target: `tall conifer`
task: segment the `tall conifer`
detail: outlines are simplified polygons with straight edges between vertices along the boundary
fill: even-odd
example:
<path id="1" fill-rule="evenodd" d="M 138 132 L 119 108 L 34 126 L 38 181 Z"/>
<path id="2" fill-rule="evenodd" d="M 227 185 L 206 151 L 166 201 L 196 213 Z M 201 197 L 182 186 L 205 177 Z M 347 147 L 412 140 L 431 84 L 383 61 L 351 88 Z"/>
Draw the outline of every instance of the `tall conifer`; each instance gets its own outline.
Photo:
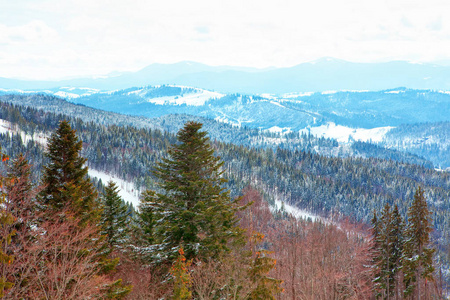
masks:
<path id="1" fill-rule="evenodd" d="M 374 258 L 373 262 L 374 270 L 375 295 L 380 298 L 385 299 L 390 299 L 395 296 L 399 297 L 399 291 L 402 286 L 399 278 L 399 274 L 402 265 L 401 261 L 403 246 L 403 220 L 399 214 L 397 204 L 393 210 L 387 202 L 378 221 L 375 211 L 372 221 L 373 225 L 372 233 L 374 237 L 373 248 Z"/>
<path id="2" fill-rule="evenodd" d="M 56 223 L 65 223 L 68 216 L 76 226 L 71 226 L 74 235 L 89 227 L 95 227 L 86 239 L 86 245 L 90 245 L 85 252 L 93 254 L 91 264 L 96 266 L 94 275 L 103 275 L 110 274 L 116 267 L 119 259 L 111 259 L 107 256 L 111 252 L 106 250 L 107 246 L 101 233 L 100 223 L 102 211 L 97 192 L 87 176 L 88 168 L 84 165 L 87 160 L 79 155 L 82 149 L 82 141 L 78 140 L 76 133 L 67 121 L 62 121 L 49 140 L 46 154 L 49 159 L 49 164 L 44 169 L 43 188 L 39 195 L 41 207 L 48 219 Z M 121 299 L 132 290 L 130 286 L 124 286 L 120 279 L 102 287 L 107 299 Z"/>
<path id="3" fill-rule="evenodd" d="M 113 181 L 109 181 L 107 186 L 105 188 L 103 195 L 103 205 L 102 220 L 101 224 L 102 228 L 102 232 L 106 237 L 106 241 L 111 252 L 117 247 L 123 244 L 129 232 L 129 224 L 128 208 L 118 193 L 118 187 Z"/>
<path id="4" fill-rule="evenodd" d="M 406 237 L 404 247 L 403 264 L 405 287 L 405 295 L 417 295 L 419 300 L 422 295 L 426 282 L 434 280 L 433 276 L 434 268 L 432 263 L 432 259 L 435 249 L 430 246 L 430 234 L 433 229 L 431 225 L 430 214 L 427 205 L 423 190 L 419 187 L 415 193 L 413 202 L 408 212 L 408 226 L 406 232 Z"/>
<path id="5" fill-rule="evenodd" d="M 163 193 L 146 193 L 146 203 L 152 209 L 157 225 L 155 229 L 156 246 L 171 260 L 175 258 L 179 247 L 183 247 L 187 260 L 196 257 L 214 257 L 225 251 L 228 252 L 227 244 L 230 239 L 237 234 L 237 219 L 234 214 L 239 208 L 236 201 L 232 201 L 228 191 L 222 186 L 226 180 L 222 178 L 222 163 L 219 157 L 214 156 L 214 151 L 210 145 L 207 133 L 201 130 L 202 124 L 195 122 L 188 122 L 177 134 L 179 143 L 171 146 L 168 151 L 169 158 L 163 160 L 155 169 L 154 174 L 159 180 L 159 185 Z"/>
<path id="6" fill-rule="evenodd" d="M 395 299 L 401 298 L 403 292 L 402 271 L 402 256 L 404 244 L 404 221 L 402 217 L 399 212 L 397 204 L 395 205 L 392 214 L 391 223 L 392 221 L 391 227 L 390 225 L 391 231 L 392 242 L 391 251 L 391 260 L 393 263 L 392 275 L 394 279 L 394 291 Z"/>
<path id="7" fill-rule="evenodd" d="M 46 154 L 50 162 L 44 169 L 43 183 L 44 187 L 40 195 L 43 208 L 50 215 L 63 209 L 67 208 L 79 218 L 82 222 L 89 221 L 97 222 L 99 218 L 100 214 L 99 204 L 97 198 L 97 193 L 92 184 L 87 176 L 88 169 L 84 165 L 87 160 L 79 155 L 82 148 L 82 141 L 79 141 L 76 135 L 76 131 L 72 130 L 68 121 L 61 121 L 58 128 L 52 135 L 48 143 L 48 149 Z"/>

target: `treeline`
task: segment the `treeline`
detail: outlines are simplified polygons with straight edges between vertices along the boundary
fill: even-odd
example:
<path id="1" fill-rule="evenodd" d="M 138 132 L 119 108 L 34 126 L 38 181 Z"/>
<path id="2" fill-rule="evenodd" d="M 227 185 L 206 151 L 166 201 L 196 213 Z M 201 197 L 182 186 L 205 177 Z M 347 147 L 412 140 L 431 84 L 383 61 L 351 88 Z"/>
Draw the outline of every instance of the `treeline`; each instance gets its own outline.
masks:
<path id="1" fill-rule="evenodd" d="M 378 284 L 391 281 L 391 264 L 401 262 L 405 288 L 396 294 L 402 299 L 416 299 L 420 297 L 442 297 L 443 285 L 436 273 L 432 262 L 433 248 L 430 242 L 431 225 L 424 193 L 418 188 L 408 214 L 408 228 L 392 235 L 391 220 L 398 220 L 386 205 L 379 222 L 374 216 L 373 239 L 364 228 L 344 221 L 310 222 L 294 219 L 282 209 L 273 214 L 256 189 L 247 186 L 240 198 L 233 198 L 223 185 L 223 162 L 217 157 L 200 123 L 190 122 L 177 134 L 177 142 L 169 146 L 167 157 L 156 164 L 153 172 L 159 191 L 149 189 L 143 193 L 138 214 L 133 214 L 118 196 L 116 186 L 110 181 L 100 197 L 87 176 L 86 159 L 80 156 L 82 144 L 67 121 L 62 121 L 49 140 L 46 155 L 48 162 L 44 167 L 40 185 L 34 186 L 31 181 L 29 164 L 20 154 L 9 167 L 6 175 L 2 175 L 1 236 L 0 265 L 1 269 L 0 296 L 6 299 L 32 298 L 69 299 L 216 299 L 269 299 L 328 298 L 369 299 L 378 295 L 390 297 L 392 290 Z M 399 235 L 405 236 L 401 258 L 394 255 L 392 244 Z M 9 161 L 8 156 L 2 155 L 3 164 Z M 384 268 L 386 257 L 390 268 Z M 380 280 L 382 272 L 388 280 Z"/>

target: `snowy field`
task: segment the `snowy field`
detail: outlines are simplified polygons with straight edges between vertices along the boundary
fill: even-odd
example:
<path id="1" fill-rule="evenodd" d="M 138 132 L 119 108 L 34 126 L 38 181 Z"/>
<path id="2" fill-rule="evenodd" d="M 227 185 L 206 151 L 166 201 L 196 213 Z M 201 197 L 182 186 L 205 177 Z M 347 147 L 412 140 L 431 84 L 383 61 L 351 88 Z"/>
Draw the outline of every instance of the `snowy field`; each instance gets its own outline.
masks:
<path id="1" fill-rule="evenodd" d="M 279 200 L 275 200 L 275 209 L 280 210 L 284 205 L 284 210 L 288 213 L 294 216 L 295 218 L 300 219 L 306 219 L 304 220 L 311 219 L 314 223 L 319 217 L 310 213 L 306 211 L 285 203 Z"/>
<path id="2" fill-rule="evenodd" d="M 361 128 L 357 128 L 357 129 L 335 124 L 336 123 L 331 122 L 317 127 L 313 127 L 301 130 L 302 133 L 310 133 L 319 137 L 332 138 L 336 139 L 340 143 L 348 143 L 351 139 L 355 141 L 370 142 L 368 141 L 377 142 L 381 142 L 388 131 L 394 128 L 389 126 L 370 129 Z"/>
<path id="3" fill-rule="evenodd" d="M 205 104 L 205 102 L 211 99 L 215 99 L 222 98 L 224 95 L 220 93 L 210 91 L 201 89 L 194 89 L 194 92 L 190 91 L 178 96 L 169 96 L 150 98 L 145 97 L 149 89 L 143 88 L 143 89 L 136 90 L 127 94 L 134 94 L 146 100 L 145 101 L 159 105 L 168 105 L 166 104 L 175 105 L 183 105 L 183 104 L 191 106 L 201 106 Z M 182 86 L 172 86 L 177 87 L 183 88 Z"/>
<path id="4" fill-rule="evenodd" d="M 88 172 L 90 177 L 92 178 L 96 177 L 97 179 L 101 179 L 102 183 L 106 186 L 109 181 L 112 180 L 116 184 L 119 189 L 119 196 L 126 202 L 131 202 L 136 209 L 140 203 L 139 196 L 141 192 L 140 190 L 136 190 L 133 183 L 124 180 L 116 177 L 115 175 L 109 174 L 93 169 L 89 168 Z"/>

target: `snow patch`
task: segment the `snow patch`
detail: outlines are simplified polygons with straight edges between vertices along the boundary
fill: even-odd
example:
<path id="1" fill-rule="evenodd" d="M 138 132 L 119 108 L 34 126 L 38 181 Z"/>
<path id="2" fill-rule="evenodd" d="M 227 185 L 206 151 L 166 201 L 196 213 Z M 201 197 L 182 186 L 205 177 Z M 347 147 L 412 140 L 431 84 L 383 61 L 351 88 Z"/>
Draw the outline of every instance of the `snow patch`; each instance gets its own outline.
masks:
<path id="1" fill-rule="evenodd" d="M 277 126 L 274 126 L 266 130 L 272 133 L 290 133 L 292 131 L 290 127 L 286 127 L 282 128 Z"/>
<path id="2" fill-rule="evenodd" d="M 397 94 L 405 92 L 403 91 L 396 90 L 392 91 L 386 91 L 385 94 Z"/>
<path id="3" fill-rule="evenodd" d="M 97 179 L 101 179 L 102 183 L 106 186 L 109 181 L 111 180 L 118 186 L 119 190 L 118 194 L 124 201 L 132 203 L 136 209 L 139 205 L 140 201 L 139 198 L 141 191 L 136 189 L 133 183 L 126 181 L 122 179 L 118 178 L 114 175 L 93 169 L 89 168 L 88 171 L 89 176 L 92 178 L 96 177 Z"/>
<path id="4" fill-rule="evenodd" d="M 341 143 L 348 143 L 352 141 L 361 141 L 366 142 L 370 141 L 375 142 L 381 142 L 388 131 L 389 132 L 393 127 L 389 126 L 370 129 L 360 128 L 352 128 L 340 125 L 337 125 L 332 122 L 327 123 L 327 124 L 316 127 L 306 128 L 300 131 L 302 133 L 310 133 L 317 136 L 321 137 L 337 139 L 336 140 Z"/>
<path id="5" fill-rule="evenodd" d="M 278 102 L 274 101 L 270 101 L 270 103 L 283 108 L 287 108 Z"/>
<path id="6" fill-rule="evenodd" d="M 285 203 L 285 202 L 279 200 L 275 200 L 275 209 L 279 210 L 283 207 L 284 207 L 284 211 L 294 216 L 295 218 L 300 219 L 311 219 L 314 223 L 319 217 L 310 213 L 306 211 Z"/>
<path id="7" fill-rule="evenodd" d="M 184 88 L 188 90 L 180 95 L 170 96 L 157 97 L 151 98 L 146 97 L 147 89 L 141 89 L 130 92 L 127 94 L 134 94 L 142 98 L 147 102 L 152 103 L 159 105 L 179 105 L 200 106 L 204 105 L 208 100 L 213 99 L 218 99 L 224 97 L 225 95 L 220 93 L 206 90 L 182 86 L 168 85 L 172 87 Z"/>
<path id="8" fill-rule="evenodd" d="M 298 93 L 291 93 L 283 94 L 282 97 L 283 98 L 289 99 L 290 98 L 305 97 L 310 96 L 314 94 L 314 92 L 300 92 Z"/>
<path id="9" fill-rule="evenodd" d="M 34 141 L 41 145 L 45 147 L 46 146 L 49 135 L 45 134 L 41 132 L 35 132 L 32 136 L 18 129 L 18 127 L 12 124 L 8 121 L 6 120 L 0 119 L 0 133 L 3 134 L 9 133 L 14 134 L 20 134 L 23 144 L 27 144 L 30 141 Z"/>
<path id="10" fill-rule="evenodd" d="M 62 91 L 59 91 L 53 94 L 56 96 L 58 96 L 64 98 L 76 98 L 80 97 L 80 95 L 66 92 Z"/>

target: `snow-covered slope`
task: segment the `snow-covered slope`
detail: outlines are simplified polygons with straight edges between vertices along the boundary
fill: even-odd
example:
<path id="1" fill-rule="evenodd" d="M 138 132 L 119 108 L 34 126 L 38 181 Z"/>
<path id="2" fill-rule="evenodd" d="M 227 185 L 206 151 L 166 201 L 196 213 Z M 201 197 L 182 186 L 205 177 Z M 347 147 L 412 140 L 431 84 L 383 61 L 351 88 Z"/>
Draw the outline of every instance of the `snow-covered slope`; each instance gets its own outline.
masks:
<path id="1" fill-rule="evenodd" d="M 273 209 L 279 210 L 283 210 L 298 219 L 303 219 L 307 220 L 309 219 L 314 222 L 318 219 L 322 219 L 321 218 L 306 211 L 293 206 L 279 200 L 275 200 L 275 206 Z"/>
<path id="2" fill-rule="evenodd" d="M 119 189 L 119 196 L 126 202 L 131 202 L 136 209 L 140 203 L 139 198 L 141 191 L 136 189 L 133 183 L 121 179 L 114 175 L 103 172 L 90 168 L 89 167 L 88 173 L 91 178 L 95 177 L 101 181 L 105 185 L 111 180 L 116 184 Z"/>
<path id="3" fill-rule="evenodd" d="M 389 126 L 381 127 L 369 129 L 361 128 L 351 128 L 346 126 L 338 125 L 332 122 L 327 123 L 327 124 L 316 127 L 311 127 L 303 129 L 302 132 L 311 134 L 319 137 L 332 138 L 336 140 L 341 143 L 348 143 L 353 141 L 374 142 L 381 142 L 386 134 L 388 132 L 395 127 Z"/>
<path id="4" fill-rule="evenodd" d="M 134 95 L 138 96 L 143 99 L 143 102 L 147 102 L 156 104 L 161 105 L 179 105 L 200 106 L 204 105 L 206 101 L 223 97 L 224 94 L 206 90 L 181 86 L 168 85 L 167 88 L 172 88 L 176 91 L 180 91 L 178 94 L 168 95 L 152 93 L 163 87 L 159 86 L 153 88 L 149 87 L 142 88 L 129 92 L 128 91 L 128 95 Z"/>
<path id="5" fill-rule="evenodd" d="M 6 120 L 0 119 L 0 134 L 9 133 L 7 132 L 11 133 L 20 134 L 22 140 L 24 144 L 28 143 L 30 141 L 35 141 L 39 144 L 43 146 L 45 146 L 47 142 L 47 140 L 49 136 L 46 134 L 41 132 L 37 132 L 32 136 L 20 130 L 15 126 Z"/>
<path id="6" fill-rule="evenodd" d="M 31 94 L 42 93 L 53 95 L 63 98 L 68 99 L 72 99 L 85 96 L 89 96 L 93 94 L 100 93 L 101 91 L 97 89 L 89 88 L 64 87 L 63 87 L 58 87 L 56 88 L 40 90 L 32 90 L 12 89 L 8 89 L 0 88 L 0 92 L 5 93 Z"/>

